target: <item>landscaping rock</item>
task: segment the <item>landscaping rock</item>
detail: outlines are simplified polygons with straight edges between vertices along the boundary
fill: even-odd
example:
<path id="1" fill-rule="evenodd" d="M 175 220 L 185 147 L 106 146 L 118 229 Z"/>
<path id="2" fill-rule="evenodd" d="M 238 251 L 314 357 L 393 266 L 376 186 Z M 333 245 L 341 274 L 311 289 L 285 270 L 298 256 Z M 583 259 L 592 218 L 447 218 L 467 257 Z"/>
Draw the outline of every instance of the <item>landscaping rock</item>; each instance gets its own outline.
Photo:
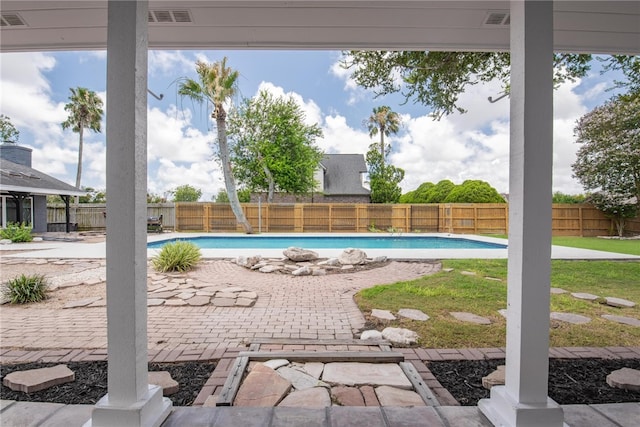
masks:
<path id="1" fill-rule="evenodd" d="M 250 268 L 255 265 L 261 260 L 261 255 L 256 255 L 258 256 L 249 256 L 251 257 L 243 256 L 239 256 L 236 260 L 236 264 L 243 267 L 248 268 Z"/>
<path id="2" fill-rule="evenodd" d="M 266 265 L 257 270 L 263 273 L 272 273 L 280 270 L 280 268 L 279 266 L 271 265 Z"/>
<path id="3" fill-rule="evenodd" d="M 571 295 L 575 298 L 583 300 L 592 301 L 594 301 L 598 299 L 599 297 L 596 295 L 595 295 L 588 293 L 571 293 Z"/>
<path id="4" fill-rule="evenodd" d="M 401 309 L 397 312 L 399 316 L 419 321 L 425 321 L 429 320 L 430 317 L 420 310 L 414 309 Z"/>
<path id="5" fill-rule="evenodd" d="M 316 362 L 307 362 L 303 364 L 295 364 L 291 367 L 294 369 L 300 370 L 316 379 L 320 379 L 322 373 L 324 369 L 324 363 Z"/>
<path id="6" fill-rule="evenodd" d="M 295 369 L 284 366 L 277 369 L 276 372 L 291 383 L 293 387 L 297 390 L 302 390 L 315 387 L 321 387 L 325 386 L 328 388 L 327 384 L 305 373 Z"/>
<path id="7" fill-rule="evenodd" d="M 631 308 L 635 306 L 636 305 L 634 302 L 624 299 L 613 297 L 605 297 L 605 301 L 607 305 L 615 307 L 626 308 Z"/>
<path id="8" fill-rule="evenodd" d="M 505 365 L 499 365 L 495 371 L 486 376 L 482 378 L 482 383 L 483 387 L 490 390 L 492 386 L 497 385 L 505 385 Z"/>
<path id="9" fill-rule="evenodd" d="M 165 303 L 165 299 L 155 298 L 150 298 L 148 299 L 147 300 L 147 306 L 159 306 Z"/>
<path id="10" fill-rule="evenodd" d="M 602 317 L 608 320 L 623 324 L 630 325 L 628 326 L 640 327 L 640 320 L 638 319 L 633 318 L 624 316 L 610 315 L 604 314 L 606 315 L 602 315 Z"/>
<path id="11" fill-rule="evenodd" d="M 550 318 L 556 320 L 565 322 L 573 324 L 584 324 L 588 323 L 592 320 L 588 317 L 577 314 L 569 313 L 565 313 L 553 312 L 550 314 Z"/>
<path id="12" fill-rule="evenodd" d="M 303 390 L 297 390 L 291 393 L 282 400 L 278 405 L 280 407 L 295 407 L 318 408 L 328 407 L 331 406 L 331 398 L 328 390 L 322 387 L 316 387 Z"/>
<path id="13" fill-rule="evenodd" d="M 244 307 L 251 307 L 255 304 L 256 300 L 255 299 L 241 298 L 237 298 L 235 302 L 236 307 L 237 306 Z"/>
<path id="14" fill-rule="evenodd" d="M 234 406 L 258 406 L 263 407 L 274 406 L 280 402 L 291 389 L 291 383 L 285 379 L 272 369 L 262 364 L 257 364 L 247 376 L 239 389 L 234 402 Z"/>
<path id="15" fill-rule="evenodd" d="M 334 402 L 341 406 L 366 406 L 363 396 L 359 389 L 354 387 L 336 386 L 331 389 L 331 397 Z"/>
<path id="16" fill-rule="evenodd" d="M 413 391 L 400 389 L 395 387 L 385 386 L 380 386 L 375 389 L 376 394 L 379 401 L 382 406 L 403 407 L 426 406 L 421 397 Z"/>
<path id="17" fill-rule="evenodd" d="M 373 263 L 379 263 L 386 262 L 387 260 L 387 256 L 376 256 L 378 257 L 374 257 L 371 261 Z"/>
<path id="18" fill-rule="evenodd" d="M 377 396 L 373 387 L 371 386 L 363 386 L 359 388 L 362 394 L 366 406 L 380 406 Z"/>
<path id="19" fill-rule="evenodd" d="M 284 256 L 291 260 L 295 262 L 310 261 L 317 260 L 319 257 L 318 253 L 313 251 L 297 247 L 290 247 L 283 251 Z"/>
<path id="20" fill-rule="evenodd" d="M 238 298 L 257 299 L 258 296 L 256 292 L 250 291 L 241 291 L 243 292 L 239 292 L 237 295 Z"/>
<path id="21" fill-rule="evenodd" d="M 167 396 L 171 395 L 175 393 L 179 390 L 179 386 L 178 382 L 173 379 L 168 371 L 149 371 L 148 374 L 148 383 L 160 386 L 163 390 L 163 396 Z"/>
<path id="22" fill-rule="evenodd" d="M 387 327 L 382 332 L 382 337 L 387 340 L 395 344 L 405 345 L 416 344 L 418 336 L 417 333 L 408 329 L 401 328 L 397 328 Z"/>
<path id="23" fill-rule="evenodd" d="M 193 297 L 185 300 L 188 305 L 193 306 L 201 306 L 208 305 L 210 302 L 210 297 L 206 296 L 195 296 Z"/>
<path id="24" fill-rule="evenodd" d="M 470 276 L 475 276 L 477 273 L 476 272 L 466 271 L 461 271 L 460 274 Z"/>
<path id="25" fill-rule="evenodd" d="M 382 334 L 380 331 L 374 330 L 367 330 L 362 332 L 360 339 L 363 340 L 382 340 L 383 338 Z"/>
<path id="26" fill-rule="evenodd" d="M 211 299 L 211 303 L 215 306 L 223 307 L 227 307 L 234 306 L 235 304 L 235 299 L 229 298 L 216 298 L 218 297 Z"/>
<path id="27" fill-rule="evenodd" d="M 351 248 L 346 248 L 343 252 L 338 259 L 341 265 L 357 265 L 366 263 L 367 256 L 365 252 L 359 249 Z"/>
<path id="28" fill-rule="evenodd" d="M 264 365 L 271 368 L 272 369 L 276 370 L 281 367 L 289 365 L 289 361 L 285 359 L 272 359 L 262 363 Z"/>
<path id="29" fill-rule="evenodd" d="M 89 305 L 101 299 L 101 297 L 91 297 L 83 299 L 69 302 L 63 306 L 63 309 L 68 309 L 73 308 L 84 307 Z"/>
<path id="30" fill-rule="evenodd" d="M 3 380 L 3 385 L 15 391 L 21 391 L 27 393 L 31 393 L 49 388 L 53 386 L 75 381 L 75 374 L 65 364 L 52 367 L 13 372 L 5 376 Z"/>
<path id="31" fill-rule="evenodd" d="M 334 362 L 326 364 L 322 375 L 322 380 L 328 383 L 347 386 L 370 385 L 378 386 L 387 385 L 402 388 L 407 390 L 412 389 L 412 385 L 398 364 L 390 363 L 371 363 L 349 362 Z"/>
<path id="32" fill-rule="evenodd" d="M 460 321 L 484 325 L 491 325 L 491 320 L 487 318 L 470 313 L 464 312 L 449 312 L 453 317 Z"/>
<path id="33" fill-rule="evenodd" d="M 379 319 L 386 320 L 396 320 L 396 318 L 389 310 L 372 309 L 371 316 Z"/>
<path id="34" fill-rule="evenodd" d="M 313 268 L 312 271 L 312 275 L 315 276 L 325 276 L 327 273 L 328 272 L 324 269 L 320 268 Z"/>
<path id="35" fill-rule="evenodd" d="M 567 293 L 567 291 L 561 288 L 553 287 L 550 288 L 550 293 L 553 294 L 562 294 Z"/>
<path id="36" fill-rule="evenodd" d="M 607 384 L 615 388 L 620 388 L 625 390 L 634 391 L 640 391 L 640 370 L 633 369 L 625 367 L 612 372 L 611 374 L 607 375 L 606 380 Z"/>
<path id="37" fill-rule="evenodd" d="M 307 276 L 312 274 L 312 272 L 311 268 L 307 266 L 303 266 L 291 272 L 292 275 L 297 276 Z"/>

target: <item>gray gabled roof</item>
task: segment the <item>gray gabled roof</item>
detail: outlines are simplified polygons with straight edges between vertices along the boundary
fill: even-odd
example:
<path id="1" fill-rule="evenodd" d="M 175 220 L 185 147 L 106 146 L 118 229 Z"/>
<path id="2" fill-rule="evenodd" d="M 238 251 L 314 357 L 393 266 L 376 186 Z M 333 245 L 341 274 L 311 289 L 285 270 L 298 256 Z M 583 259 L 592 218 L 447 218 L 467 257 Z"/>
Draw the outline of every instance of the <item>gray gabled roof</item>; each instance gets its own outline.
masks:
<path id="1" fill-rule="evenodd" d="M 324 193 L 328 195 L 369 195 L 370 191 L 362 186 L 361 179 L 361 173 L 367 173 L 367 167 L 363 154 L 326 154 L 320 163 L 325 168 L 324 177 Z"/>
<path id="2" fill-rule="evenodd" d="M 18 164 L 4 159 L 0 159 L 0 192 L 17 192 L 28 193 L 38 195 L 59 195 L 82 196 L 86 194 L 75 187 L 46 174 L 30 167 Z"/>

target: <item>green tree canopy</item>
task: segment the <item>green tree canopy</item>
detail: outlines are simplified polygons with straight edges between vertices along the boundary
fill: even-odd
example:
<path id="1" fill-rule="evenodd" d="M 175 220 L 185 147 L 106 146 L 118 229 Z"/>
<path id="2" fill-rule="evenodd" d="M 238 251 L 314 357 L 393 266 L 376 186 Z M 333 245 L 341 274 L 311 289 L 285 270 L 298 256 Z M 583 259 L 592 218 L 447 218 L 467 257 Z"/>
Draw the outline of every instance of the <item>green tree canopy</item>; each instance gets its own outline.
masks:
<path id="1" fill-rule="evenodd" d="M 440 181 L 432 187 L 427 190 L 426 195 L 426 201 L 423 203 L 443 203 L 449 194 L 456 186 L 452 181 L 444 179 Z"/>
<path id="2" fill-rule="evenodd" d="M 195 202 L 199 200 L 202 195 L 202 191 L 190 185 L 186 184 L 185 185 L 179 186 L 173 191 L 173 202 Z"/>
<path id="3" fill-rule="evenodd" d="M 410 191 L 402 195 L 399 200 L 399 203 L 415 204 L 422 203 L 427 203 L 428 196 L 430 189 L 436 185 L 430 182 L 423 183 L 415 190 Z"/>
<path id="4" fill-rule="evenodd" d="M 10 118 L 4 114 L 0 114 L 0 143 L 5 142 L 10 142 L 17 143 L 19 139 L 19 132 L 12 123 Z"/>
<path id="5" fill-rule="evenodd" d="M 481 180 L 466 180 L 460 185 L 455 186 L 449 193 L 443 202 L 446 203 L 506 203 L 505 199 L 498 193 L 496 189 L 486 182 Z"/>
<path id="6" fill-rule="evenodd" d="M 250 202 L 251 193 L 249 189 L 239 189 L 238 193 L 239 202 L 246 203 Z M 222 190 L 212 199 L 217 203 L 229 203 L 229 199 L 226 191 Z"/>
<path id="7" fill-rule="evenodd" d="M 572 166 L 574 175 L 588 192 L 601 192 L 610 197 L 619 197 L 623 199 L 632 199 L 640 205 L 640 91 L 617 96 L 583 116 L 578 122 L 574 130 L 577 143 L 581 144 L 577 154 L 576 162 Z"/>
<path id="8" fill-rule="evenodd" d="M 229 114 L 228 133 L 233 142 L 232 157 L 235 175 L 240 182 L 253 191 L 264 191 L 268 193 L 267 201 L 272 202 L 275 191 L 297 194 L 309 193 L 315 188 L 314 173 L 318 167 L 323 154 L 315 144 L 315 139 L 322 136 L 322 132 L 318 124 L 306 125 L 304 112 L 292 98 L 275 97 L 267 91 L 261 91 L 256 97 L 244 100 L 241 106 Z"/>
<path id="9" fill-rule="evenodd" d="M 342 67 L 352 71 L 352 77 L 359 86 L 373 90 L 378 97 L 393 93 L 400 93 L 409 101 L 431 107 L 433 117 L 439 118 L 457 111 L 461 113 L 465 111 L 458 103 L 459 97 L 468 86 L 481 82 L 486 82 L 496 79 L 501 82 L 505 93 L 509 92 L 510 55 L 504 52 L 447 52 L 424 51 L 343 51 Z M 554 60 L 555 69 L 554 80 L 556 84 L 585 76 L 591 65 L 592 56 L 583 54 L 556 54 Z M 605 71 L 611 69 L 621 69 L 629 81 L 623 84 L 640 88 L 640 61 L 637 57 L 615 56 L 603 58 Z"/>
<path id="10" fill-rule="evenodd" d="M 227 116 L 224 104 L 232 98 L 237 92 L 237 83 L 239 76 L 239 72 L 228 67 L 226 63 L 227 58 L 225 57 L 220 61 L 211 64 L 201 61 L 196 62 L 196 71 L 200 80 L 187 78 L 183 79 L 178 88 L 178 93 L 197 102 L 211 104 L 213 108 L 212 117 L 216 122 L 217 134 L 217 145 L 219 157 L 222 167 L 226 191 L 233 212 L 236 219 L 243 227 L 246 233 L 253 233 L 252 227 L 246 218 L 239 201 L 234 177 L 232 172 L 230 155 L 227 140 L 226 120 Z"/>
<path id="11" fill-rule="evenodd" d="M 72 131 L 79 134 L 79 148 L 76 179 L 76 187 L 80 189 L 82 170 L 83 144 L 83 136 L 85 128 L 96 132 L 101 132 L 101 121 L 104 113 L 102 108 L 103 102 L 95 92 L 83 87 L 70 88 L 71 94 L 69 97 L 69 101 L 63 108 L 69 113 L 68 117 L 61 125 L 63 129 L 71 128 Z"/>
<path id="12" fill-rule="evenodd" d="M 366 161 L 368 165 L 371 196 L 371 202 L 376 203 L 396 203 L 399 201 L 402 191 L 399 184 L 404 177 L 404 170 L 385 163 L 384 159 L 379 150 L 379 144 L 375 143 L 370 145 L 369 150 L 366 155 Z M 387 153 L 391 147 L 387 146 Z"/>
<path id="13" fill-rule="evenodd" d="M 553 193 L 552 203 L 569 204 L 576 204 L 585 203 L 586 200 L 586 196 L 582 194 L 575 195 L 565 194 L 559 191 Z"/>

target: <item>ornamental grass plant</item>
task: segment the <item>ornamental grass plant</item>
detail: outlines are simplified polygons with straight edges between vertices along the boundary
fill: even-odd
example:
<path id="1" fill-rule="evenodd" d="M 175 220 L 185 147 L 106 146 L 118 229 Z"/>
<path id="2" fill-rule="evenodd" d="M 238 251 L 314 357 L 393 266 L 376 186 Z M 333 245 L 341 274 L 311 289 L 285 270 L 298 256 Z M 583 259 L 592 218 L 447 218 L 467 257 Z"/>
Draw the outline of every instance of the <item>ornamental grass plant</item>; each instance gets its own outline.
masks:
<path id="1" fill-rule="evenodd" d="M 176 241 L 163 246 L 159 254 L 152 258 L 152 262 L 155 269 L 160 272 L 168 272 L 173 271 L 184 272 L 189 270 L 197 264 L 201 258 L 201 253 L 199 248 L 193 243 L 184 241 Z"/>
<path id="2" fill-rule="evenodd" d="M 32 228 L 24 223 L 8 223 L 6 228 L 0 229 L 0 238 L 10 240 L 14 243 L 25 242 L 32 242 L 32 236 L 31 232 Z"/>
<path id="3" fill-rule="evenodd" d="M 23 274 L 6 282 L 2 287 L 2 295 L 5 300 L 12 304 L 23 304 L 42 301 L 47 298 L 47 294 L 48 288 L 46 279 L 44 275 L 27 275 Z"/>

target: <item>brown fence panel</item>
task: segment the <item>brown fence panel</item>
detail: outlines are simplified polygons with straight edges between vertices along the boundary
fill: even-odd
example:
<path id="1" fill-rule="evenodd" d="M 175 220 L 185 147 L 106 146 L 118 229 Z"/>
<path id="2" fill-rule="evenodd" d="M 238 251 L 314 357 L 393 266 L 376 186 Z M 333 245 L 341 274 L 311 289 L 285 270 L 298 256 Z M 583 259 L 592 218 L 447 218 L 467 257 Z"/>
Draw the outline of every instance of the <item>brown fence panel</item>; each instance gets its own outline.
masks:
<path id="1" fill-rule="evenodd" d="M 327 232 L 331 231 L 331 205 L 327 204 L 304 204 L 302 212 L 303 220 L 302 227 L 304 232 Z"/>
<path id="2" fill-rule="evenodd" d="M 175 208 L 176 214 L 176 231 L 205 231 L 207 227 L 206 218 L 206 212 L 208 204 L 204 204 L 195 202 L 191 203 L 182 202 L 180 203 L 176 203 Z"/>
<path id="3" fill-rule="evenodd" d="M 266 231 L 273 232 L 291 232 L 295 231 L 295 205 L 291 204 L 269 204 L 267 209 L 268 223 Z"/>
<path id="4" fill-rule="evenodd" d="M 474 234 L 476 231 L 476 209 L 474 204 L 451 204 L 451 221 L 453 233 L 462 234 Z"/>
<path id="5" fill-rule="evenodd" d="M 392 214 L 394 206 L 385 204 L 370 204 L 366 206 L 367 229 L 371 230 L 386 231 L 393 228 Z"/>
<path id="6" fill-rule="evenodd" d="M 637 218 L 627 220 L 626 227 L 626 231 L 631 233 L 634 234 L 640 234 L 640 217 L 635 217 Z"/>
<path id="7" fill-rule="evenodd" d="M 358 206 L 354 204 L 335 204 L 331 206 L 331 216 L 330 231 L 354 232 L 358 232 Z"/>
<path id="8" fill-rule="evenodd" d="M 205 205 L 207 212 L 207 218 L 206 218 L 208 227 L 207 231 L 220 232 L 235 232 L 237 228 L 237 221 L 235 215 L 232 210 L 230 204 L 224 203 L 209 203 Z"/>
<path id="9" fill-rule="evenodd" d="M 481 234 L 508 234 L 508 205 L 506 204 L 475 204 L 475 229 L 474 233 Z"/>
<path id="10" fill-rule="evenodd" d="M 409 213 L 410 217 L 410 231 L 421 232 L 438 232 L 439 226 L 439 205 L 435 204 L 419 204 L 415 205 L 411 205 Z"/>

